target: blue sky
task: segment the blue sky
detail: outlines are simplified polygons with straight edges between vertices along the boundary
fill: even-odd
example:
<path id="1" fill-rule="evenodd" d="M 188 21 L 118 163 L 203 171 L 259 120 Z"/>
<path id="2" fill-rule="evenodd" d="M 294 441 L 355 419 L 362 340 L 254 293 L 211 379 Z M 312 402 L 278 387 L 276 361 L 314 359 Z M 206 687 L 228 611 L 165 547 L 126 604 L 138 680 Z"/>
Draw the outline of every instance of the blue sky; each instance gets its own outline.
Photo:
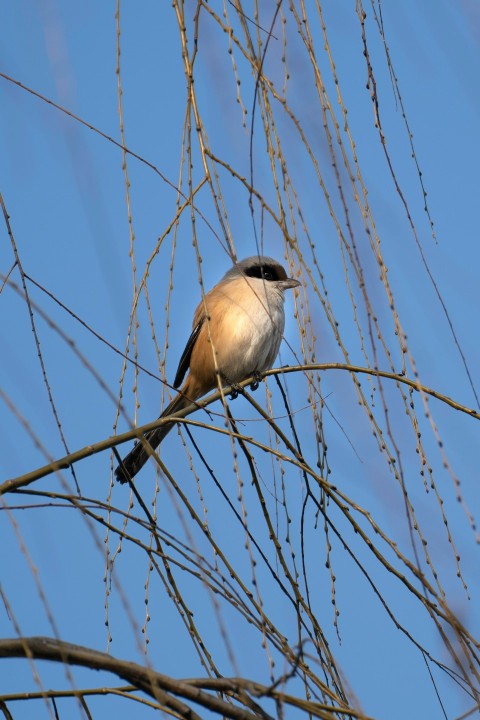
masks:
<path id="1" fill-rule="evenodd" d="M 0 49 L 0 72 L 66 109 L 103 133 L 104 137 L 4 77 L 0 77 L 0 147 L 1 189 L 24 271 L 112 345 L 124 352 L 132 305 L 130 234 L 134 232 L 137 278 L 176 212 L 178 194 L 152 167 L 177 186 L 182 158 L 186 87 L 177 20 L 170 3 L 121 3 L 121 83 L 126 146 L 143 160 L 127 155 L 131 225 L 128 218 L 122 150 L 107 138 L 121 142 L 118 107 L 115 3 L 20 0 L 3 8 Z M 478 392 L 480 357 L 478 333 L 479 64 L 480 16 L 475 2 L 428 1 L 381 4 L 385 33 L 421 172 L 435 233 L 431 229 L 398 98 L 394 93 L 371 7 L 365 3 L 367 36 L 386 144 L 424 254 Z M 144 555 L 124 541 L 110 585 L 105 584 L 105 529 L 81 519 L 73 509 L 41 507 L 2 513 L 0 523 L 8 550 L 0 579 L 12 611 L 0 616 L 1 635 L 39 635 L 54 634 L 33 568 L 63 639 L 105 650 L 108 618 L 112 654 L 141 660 L 147 582 L 149 603 L 149 657 L 158 671 L 184 677 L 204 674 L 180 619 Z M 354 2 L 323 3 L 324 19 L 350 129 L 399 317 L 423 384 L 478 410 L 465 368 L 434 286 L 429 278 L 375 129 L 359 23 Z M 330 535 L 341 641 L 334 628 L 329 573 L 325 567 L 325 537 L 310 505 L 305 518 L 305 556 L 315 612 L 347 681 L 366 714 L 379 718 L 444 717 L 421 653 L 397 630 L 341 542 Z M 415 398 L 422 435 L 468 587 L 469 601 L 459 579 L 435 493 L 424 491 L 413 434 L 396 389 L 387 383 L 384 388 L 411 498 L 451 606 L 475 637 L 479 623 L 478 549 L 452 477 L 459 479 L 462 498 L 474 514 L 479 505 L 477 422 L 431 399 L 429 404 L 443 448 Z M 296 216 L 295 237 L 304 262 L 301 295 L 287 298 L 285 339 L 277 365 L 297 363 L 304 349 L 294 314 L 311 320 L 317 363 L 345 361 L 319 297 L 328 297 L 352 364 L 365 365 L 345 277 L 339 236 L 314 169 L 288 117 L 276 106 L 275 122 L 306 226 Z M 201 294 L 194 231 L 206 290 L 230 267 L 224 232 L 207 186 L 197 193 L 195 229 L 188 211 L 166 237 L 150 267 L 147 299 L 141 295 L 137 318 L 138 363 L 171 383 Z M 123 359 L 30 281 L 31 298 L 73 343 L 73 347 L 37 313 L 35 319 L 50 387 L 70 452 L 112 435 Z M 0 461 L 2 479 L 14 477 L 66 454 L 51 408 L 25 304 L 12 285 L 1 292 L 4 343 L 0 359 L 3 393 L 0 418 L 5 450 Z M 368 511 L 413 561 L 402 495 L 379 452 L 348 375 L 334 371 L 322 374 L 323 417 L 331 482 Z M 250 134 L 255 85 L 239 50 L 233 50 L 247 119 L 245 128 L 227 41 L 205 12 L 201 16 L 195 84 L 200 112 L 212 152 L 227 161 L 241 177 L 250 178 Z M 245 539 L 246 534 L 187 439 L 183 442 L 174 430 L 162 448 L 162 458 L 202 514 L 197 488 L 201 488 L 211 532 L 224 542 L 230 560 L 248 584 L 256 567 L 258 586 L 266 610 L 293 645 L 296 631 L 293 610 Z M 346 227 L 311 70 L 289 10 L 285 8 L 287 44 L 283 49 L 281 23 L 276 23 L 264 66 L 279 92 L 289 71 L 287 98 L 308 138 L 342 228 Z M 255 676 L 267 683 L 271 669 L 259 636 L 227 605 L 220 611 L 201 584 L 179 569 L 177 579 L 195 609 L 195 616 L 222 673 Z M 255 201 L 253 219 L 242 183 L 219 167 L 220 185 L 238 258 L 262 251 L 285 261 L 285 245 L 280 229 Z M 330 504 L 328 516 L 355 551 L 401 622 L 440 662 L 452 663 L 431 623 L 407 591 L 366 552 L 339 511 Z M 244 462 L 232 468 L 231 445 L 216 434 L 198 428 L 194 433 L 233 507 L 248 508 L 248 525 L 274 565 L 275 559 Z M 339 159 L 339 171 L 368 292 L 398 372 L 401 356 L 389 304 L 346 172 Z M 124 410 L 117 432 L 154 420 L 166 398 L 163 383 L 141 371 L 136 379 L 130 364 L 121 390 Z M 304 480 L 288 467 L 284 476 L 259 454 L 258 470 L 272 509 L 283 491 L 288 499 L 290 544 L 299 557 Z M 160 478 L 159 524 L 213 563 L 211 550 L 164 478 Z M 83 494 L 128 510 L 129 490 L 111 486 L 111 457 L 103 452 L 76 465 Z M 297 428 L 309 460 L 315 465 L 316 439 L 304 376 L 298 373 L 285 380 Z M 351 151 L 313 2 L 307 4 L 317 60 L 347 151 Z M 275 191 L 257 104 L 253 140 L 254 183 L 274 208 Z M 456 718 L 475 704 L 445 674 L 432 670 L 448 719 Z M 0 694 L 36 687 L 27 663 L 2 660 Z M 241 398 L 231 405 L 245 432 L 269 441 L 268 429 Z M 148 505 L 154 496 L 155 472 L 152 464 L 137 480 Z M 362 389 L 375 397 L 374 414 L 385 428 L 379 385 L 362 378 Z M 63 669 L 39 665 L 46 688 L 64 684 Z M 193 127 L 192 185 L 203 178 L 202 159 Z M 2 275 L 14 264 L 10 240 L 2 224 Z M 368 347 L 368 319 L 350 272 L 359 320 Z M 278 389 L 271 380 L 272 414 L 286 415 Z M 33 487 L 62 492 L 60 478 L 48 477 Z M 261 27 L 269 27 L 276 7 L 270 1 L 262 8 Z M 289 554 L 282 503 L 278 503 L 278 530 Z M 85 672 L 77 672 L 77 687 L 101 682 Z M 3 508 L 36 501 L 10 494 Z M 73 703 L 63 706 L 63 717 L 77 717 L 81 712 Z M 20 702 L 14 706 L 15 718 L 32 717 Z M 314 290 L 312 279 L 321 287 L 320 270 L 328 296 Z M 118 717 L 130 716 L 131 708 L 119 703 Z M 182 191 L 188 191 L 188 167 L 184 164 Z M 36 717 L 50 717 L 45 707 L 38 703 Z M 221 623 L 231 631 L 231 647 L 226 643 Z M 305 227 L 315 245 L 315 268 Z M 276 676 L 285 669 L 274 652 Z M 111 536 L 107 544 L 113 556 L 118 540 Z M 379 349 L 379 366 L 388 370 L 384 353 Z M 267 402 L 263 386 L 256 402 Z M 95 377 L 77 351 L 96 369 Z M 443 451 L 453 469 L 445 471 Z M 17 268 L 10 279 L 21 285 Z M 293 272 L 301 265 L 293 252 Z M 189 451 L 198 473 L 191 473 Z M 221 414 L 211 419 L 223 428 Z M 209 3 L 221 15 L 223 5 Z"/>

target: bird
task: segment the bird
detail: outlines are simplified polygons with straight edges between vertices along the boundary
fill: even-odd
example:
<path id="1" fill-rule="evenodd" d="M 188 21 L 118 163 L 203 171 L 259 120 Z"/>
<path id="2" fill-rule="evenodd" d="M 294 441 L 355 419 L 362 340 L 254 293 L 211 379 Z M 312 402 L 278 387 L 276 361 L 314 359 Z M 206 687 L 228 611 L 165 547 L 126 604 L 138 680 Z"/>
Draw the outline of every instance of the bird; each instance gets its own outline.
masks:
<path id="1" fill-rule="evenodd" d="M 284 267 L 272 257 L 256 255 L 235 263 L 222 278 L 204 297 L 195 311 L 191 333 L 180 360 L 173 387 L 180 390 L 159 417 L 166 417 L 183 409 L 210 391 L 221 386 L 234 386 L 249 377 L 261 379 L 262 374 L 273 366 L 279 350 L 285 325 L 284 291 L 301 285 L 298 280 L 288 277 Z M 132 480 L 147 461 L 150 455 L 142 441 L 138 441 L 115 469 L 116 479 L 122 483 Z M 144 434 L 144 438 L 154 451 L 175 424 L 174 420 Z"/>

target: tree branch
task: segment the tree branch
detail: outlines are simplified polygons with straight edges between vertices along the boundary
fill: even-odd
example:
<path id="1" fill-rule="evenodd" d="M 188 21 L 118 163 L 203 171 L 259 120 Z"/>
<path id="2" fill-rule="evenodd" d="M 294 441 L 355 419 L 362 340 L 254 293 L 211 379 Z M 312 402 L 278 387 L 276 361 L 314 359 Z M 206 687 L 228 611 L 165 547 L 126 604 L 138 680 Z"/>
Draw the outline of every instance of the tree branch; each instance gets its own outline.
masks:
<path id="1" fill-rule="evenodd" d="M 226 387 L 212 393 L 204 400 L 199 400 L 173 415 L 159 418 L 153 422 L 143 425 L 124 433 L 110 437 L 97 443 L 85 447 L 58 460 L 41 467 L 26 474 L 6 481 L 0 485 L 0 495 L 28 485 L 32 482 L 62 469 L 66 469 L 80 460 L 134 439 L 142 439 L 145 433 L 172 421 L 176 418 L 183 419 L 198 409 L 203 409 L 222 397 L 228 396 L 233 388 Z M 475 419 L 480 421 L 480 413 L 471 408 L 463 405 L 445 395 L 403 375 L 365 367 L 339 363 L 324 363 L 322 364 L 309 364 L 283 367 L 270 370 L 264 373 L 264 377 L 299 372 L 336 370 L 385 378 L 408 386 L 424 395 L 433 397 L 456 410 L 466 414 Z M 251 377 L 238 384 L 242 387 L 247 387 L 257 378 Z"/>
<path id="2" fill-rule="evenodd" d="M 20 657 L 46 660 L 111 672 L 150 696 L 165 707 L 173 710 L 189 720 L 202 720 L 188 705 L 172 696 L 177 695 L 232 720 L 256 720 L 260 717 L 266 720 L 274 720 L 262 711 L 254 714 L 247 710 L 234 705 L 206 692 L 187 681 L 176 679 L 135 663 L 118 659 L 108 654 L 85 647 L 46 637 L 32 637 L 26 638 L 0 639 L 0 658 Z"/>

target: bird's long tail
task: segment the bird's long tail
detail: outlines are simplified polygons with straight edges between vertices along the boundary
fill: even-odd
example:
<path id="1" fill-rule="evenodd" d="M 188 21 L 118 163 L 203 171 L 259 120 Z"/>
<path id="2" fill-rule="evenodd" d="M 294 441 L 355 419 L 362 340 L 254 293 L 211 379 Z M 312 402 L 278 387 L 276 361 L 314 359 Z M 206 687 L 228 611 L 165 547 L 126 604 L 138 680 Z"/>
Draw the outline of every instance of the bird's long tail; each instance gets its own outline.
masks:
<path id="1" fill-rule="evenodd" d="M 149 455 L 143 443 L 144 442 L 138 441 L 133 448 L 123 459 L 116 469 L 115 474 L 117 481 L 124 483 L 133 478 L 147 462 Z M 171 423 L 167 423 L 156 429 L 152 430 L 144 435 L 145 441 L 146 439 L 154 451 L 164 438 L 170 431 L 173 427 L 174 421 Z M 182 393 L 178 393 L 159 417 L 162 418 L 179 411 L 188 406 L 192 402 Z"/>

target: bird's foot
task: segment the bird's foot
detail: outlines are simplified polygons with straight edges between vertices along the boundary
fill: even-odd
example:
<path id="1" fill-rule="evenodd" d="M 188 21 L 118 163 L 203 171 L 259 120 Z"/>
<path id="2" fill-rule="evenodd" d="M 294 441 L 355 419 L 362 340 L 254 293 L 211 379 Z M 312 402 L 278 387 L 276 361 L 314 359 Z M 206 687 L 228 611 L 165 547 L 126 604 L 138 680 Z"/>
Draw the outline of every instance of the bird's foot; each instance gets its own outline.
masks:
<path id="1" fill-rule="evenodd" d="M 243 390 L 243 389 L 239 384 L 235 383 L 231 383 L 230 386 L 230 392 L 229 397 L 231 400 L 235 400 L 238 396 Z"/>
<path id="2" fill-rule="evenodd" d="M 219 372 L 220 376 L 222 380 L 223 387 L 229 387 L 230 389 L 228 396 L 231 400 L 235 400 L 239 394 L 243 392 L 243 388 L 238 383 L 231 381 L 223 372 Z"/>
<path id="3" fill-rule="evenodd" d="M 253 392 L 257 390 L 261 381 L 263 380 L 263 376 L 259 371 L 255 371 L 253 374 L 253 380 L 250 385 L 250 388 Z"/>

